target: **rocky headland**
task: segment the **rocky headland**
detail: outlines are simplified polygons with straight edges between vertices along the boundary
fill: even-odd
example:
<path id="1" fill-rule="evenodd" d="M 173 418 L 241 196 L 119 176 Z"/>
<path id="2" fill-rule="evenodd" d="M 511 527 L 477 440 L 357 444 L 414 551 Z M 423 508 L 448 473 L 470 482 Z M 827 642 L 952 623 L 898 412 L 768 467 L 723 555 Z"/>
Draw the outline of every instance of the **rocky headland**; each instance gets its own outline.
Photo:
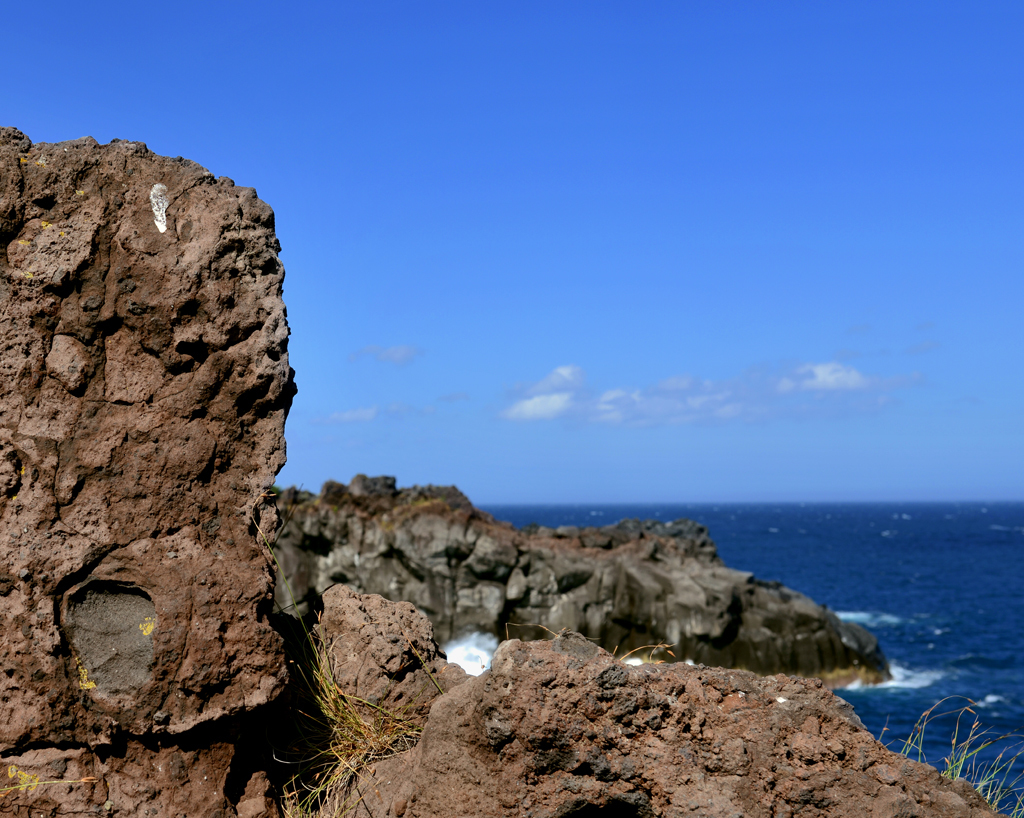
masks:
<path id="1" fill-rule="evenodd" d="M 564 629 L 578 631 L 618 656 L 652 645 L 666 645 L 652 658 L 750 670 L 762 675 L 782 673 L 818 678 L 835 687 L 858 680 L 870 684 L 888 679 L 888 666 L 874 636 L 858 625 L 840 621 L 833 612 L 797 592 L 724 565 L 705 527 L 688 519 L 671 522 L 627 520 L 606 527 L 515 528 L 478 509 L 456 488 L 431 486 L 397 489 L 395 478 L 357 476 L 348 485 L 326 482 L 319 495 L 288 489 L 277 500 L 284 523 L 274 550 L 285 579 L 277 584 L 277 602 L 283 609 L 297 603 L 300 610 L 330 586 L 341 582 L 358 591 L 410 602 L 429 617 L 440 642 L 476 632 L 526 640 L 547 638 Z"/>
<path id="2" fill-rule="evenodd" d="M 185 159 L 156 156 L 139 142 L 35 144 L 14 128 L 0 128 L 0 650 L 0 816 L 140 818 L 269 818 L 347 815 L 379 818 L 669 816 L 777 818 L 781 816 L 979 818 L 993 814 L 971 787 L 885 749 L 819 680 L 670 663 L 630 667 L 579 633 L 562 629 L 549 641 L 508 640 L 497 650 L 491 671 L 472 678 L 447 661 L 422 610 L 436 615 L 442 634 L 506 622 L 596 630 L 623 649 L 673 635 L 680 658 L 752 664 L 763 673 L 785 660 L 828 679 L 884 673 L 884 662 L 866 633 L 844 630 L 813 602 L 721 566 L 703 529 L 691 523 L 523 533 L 492 520 L 452 489 L 397 490 L 387 478 L 327 485 L 319 498 L 269 495 L 284 460 L 284 422 L 294 392 L 273 213 L 254 193 Z M 281 556 L 315 610 L 303 621 L 274 612 L 273 540 L 281 508 L 295 512 L 280 541 Z M 415 605 L 322 582 L 339 575 L 356 587 L 420 593 Z M 327 758 L 319 779 L 296 774 Z"/>

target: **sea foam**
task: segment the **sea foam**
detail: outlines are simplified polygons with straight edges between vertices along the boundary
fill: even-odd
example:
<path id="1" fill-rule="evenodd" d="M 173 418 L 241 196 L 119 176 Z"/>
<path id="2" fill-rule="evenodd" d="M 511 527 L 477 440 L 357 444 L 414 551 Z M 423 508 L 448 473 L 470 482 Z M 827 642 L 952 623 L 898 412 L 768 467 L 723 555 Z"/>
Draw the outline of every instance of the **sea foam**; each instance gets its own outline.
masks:
<path id="1" fill-rule="evenodd" d="M 492 634 L 473 633 L 447 643 L 443 648 L 449 662 L 458 665 L 471 675 L 479 675 L 490 668 L 491 660 L 498 646 L 498 639 Z"/>

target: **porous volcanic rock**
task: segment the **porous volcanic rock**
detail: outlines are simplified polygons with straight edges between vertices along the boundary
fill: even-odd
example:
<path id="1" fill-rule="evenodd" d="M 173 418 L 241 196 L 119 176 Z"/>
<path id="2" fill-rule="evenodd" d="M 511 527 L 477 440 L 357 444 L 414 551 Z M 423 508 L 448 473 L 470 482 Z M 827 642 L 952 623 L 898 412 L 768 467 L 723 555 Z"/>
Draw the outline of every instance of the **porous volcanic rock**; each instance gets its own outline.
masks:
<path id="1" fill-rule="evenodd" d="M 230 816 L 243 809 L 267 814 L 266 779 L 235 752 L 247 716 L 276 696 L 286 682 L 281 639 L 268 624 L 273 588 L 270 554 L 257 529 L 274 533 L 278 512 L 263 498 L 284 461 L 283 427 L 294 389 L 287 353 L 288 328 L 281 296 L 283 275 L 272 210 L 251 190 L 214 176 L 192 161 L 156 156 L 138 141 L 100 145 L 90 137 L 56 144 L 35 144 L 14 128 L 0 130 L 0 606 L 5 630 L 0 649 L 0 756 L 16 781 L 93 779 L 85 783 L 27 788 L 0 797 L 3 814 L 82 814 Z"/>
<path id="2" fill-rule="evenodd" d="M 389 759 L 366 761 L 345 791 L 333 794 L 332 807 L 343 806 L 351 818 L 510 818 L 701 816 L 708 818 L 890 818 L 894 816 L 980 818 L 994 814 L 968 783 L 944 780 L 935 769 L 887 750 L 864 729 L 852 708 L 817 681 L 674 663 L 628 666 L 576 632 L 564 631 L 551 641 L 502 643 L 489 670 L 478 677 L 453 676 L 443 695 L 425 686 L 424 695 L 433 699 L 417 745 Z M 379 638 L 413 626 L 408 608 L 373 597 L 332 591 L 324 598 L 324 620 L 358 622 L 367 617 L 387 623 L 373 632 L 377 648 L 357 673 L 352 662 L 336 664 L 339 684 L 384 690 L 398 667 L 409 665 L 408 648 L 401 638 Z M 332 648 L 340 657 L 364 653 L 367 644 L 358 627 L 333 631 Z"/>
<path id="3" fill-rule="evenodd" d="M 326 482 L 319 497 L 289 488 L 277 500 L 286 521 L 274 548 L 286 581 L 278 582 L 277 599 L 282 608 L 297 603 L 300 609 L 334 583 L 345 583 L 358 591 L 411 602 L 431 619 L 440 643 L 473 632 L 538 640 L 566 628 L 580 632 L 618 655 L 649 645 L 667 643 L 675 659 L 750 670 L 763 675 L 782 673 L 821 678 L 834 687 L 857 679 L 871 684 L 888 678 L 888 666 L 873 635 L 856 624 L 841 622 L 832 612 L 798 592 L 723 565 L 705 527 L 686 519 L 670 522 L 627 520 L 600 528 L 515 528 L 477 509 L 455 487 L 417 486 L 397 491 L 394 478 L 369 478 L 359 475 L 348 485 Z M 671 661 L 673 656 L 662 650 L 655 657 Z"/>
<path id="4" fill-rule="evenodd" d="M 335 585 L 323 595 L 323 609 L 318 632 L 327 648 L 335 681 L 349 695 L 396 712 L 422 726 L 437 693 L 461 683 L 468 678 L 460 666 L 449 663 L 434 639 L 431 623 L 409 603 L 389 601 L 378 595 L 357 594 L 345 585 Z"/>

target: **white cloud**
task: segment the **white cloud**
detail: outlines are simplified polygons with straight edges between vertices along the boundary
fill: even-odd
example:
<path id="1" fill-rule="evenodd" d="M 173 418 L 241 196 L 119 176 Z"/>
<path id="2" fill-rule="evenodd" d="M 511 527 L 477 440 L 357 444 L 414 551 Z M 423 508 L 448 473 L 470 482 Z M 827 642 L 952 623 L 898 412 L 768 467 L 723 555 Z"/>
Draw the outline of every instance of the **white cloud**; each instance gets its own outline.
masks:
<path id="1" fill-rule="evenodd" d="M 574 408 L 576 396 L 580 394 L 585 380 L 585 373 L 580 367 L 573 365 L 564 365 L 556 368 L 546 376 L 535 384 L 517 387 L 517 391 L 524 396 L 499 414 L 507 420 L 546 420 L 555 418 L 565 414 Z"/>
<path id="2" fill-rule="evenodd" d="M 385 348 L 377 345 L 369 345 L 358 350 L 349 356 L 349 361 L 355 361 L 362 357 L 369 356 L 380 362 L 389 362 L 398 365 L 404 365 L 419 355 L 423 355 L 423 351 L 416 347 L 409 345 L 398 345 Z"/>
<path id="3" fill-rule="evenodd" d="M 579 367 L 574 365 L 558 366 L 548 375 L 529 389 L 527 394 L 536 395 L 543 395 L 558 392 L 572 391 L 581 388 L 585 379 L 584 371 Z"/>
<path id="4" fill-rule="evenodd" d="M 510 420 L 541 420 L 552 419 L 565 413 L 572 405 L 572 396 L 568 391 L 543 395 L 539 395 L 521 400 L 517 402 L 500 414 Z"/>
<path id="5" fill-rule="evenodd" d="M 500 413 L 502 418 L 512 420 L 547 420 L 570 416 L 582 421 L 639 426 L 692 423 L 717 423 L 805 416 L 824 413 L 832 415 L 877 410 L 889 400 L 888 392 L 921 381 L 918 375 L 883 378 L 867 375 L 850 366 L 833 361 L 778 367 L 752 368 L 735 377 L 721 380 L 700 379 L 688 376 L 671 376 L 645 388 L 619 387 L 607 389 L 596 394 L 584 388 L 585 372 L 578 366 L 560 366 L 536 384 L 519 386 L 516 402 Z"/>
<path id="6" fill-rule="evenodd" d="M 780 382 L 780 391 L 791 391 L 794 387 L 802 390 L 819 391 L 848 390 L 859 390 L 867 388 L 870 384 L 870 380 L 852 367 L 834 361 L 820 364 L 808 364 L 800 367 L 796 370 L 796 374 L 807 376 L 794 384 L 789 378 L 783 378 Z M 787 388 L 782 388 L 785 382 Z"/>

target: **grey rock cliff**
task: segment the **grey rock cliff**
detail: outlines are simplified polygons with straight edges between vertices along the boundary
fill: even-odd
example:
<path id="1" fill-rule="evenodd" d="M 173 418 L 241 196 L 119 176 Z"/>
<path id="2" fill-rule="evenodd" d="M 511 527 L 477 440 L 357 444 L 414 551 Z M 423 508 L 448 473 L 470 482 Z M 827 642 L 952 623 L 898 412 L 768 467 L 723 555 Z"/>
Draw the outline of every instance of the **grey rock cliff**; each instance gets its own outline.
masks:
<path id="1" fill-rule="evenodd" d="M 601 528 L 516 529 L 477 509 L 454 487 L 416 487 L 397 491 L 394 479 L 356 477 L 348 488 L 336 482 L 326 483 L 319 497 L 289 489 L 277 501 L 286 522 L 274 548 L 287 582 L 278 583 L 277 600 L 281 606 L 302 605 L 337 582 L 359 591 L 411 602 L 430 619 L 440 642 L 475 631 L 525 639 L 546 638 L 564 628 L 580 632 L 618 655 L 649 645 L 666 644 L 676 660 L 747 669 L 761 674 L 786 673 L 820 678 L 835 686 L 859 679 L 870 684 L 888 678 L 888 666 L 873 635 L 859 626 L 841 622 L 833 613 L 798 592 L 723 565 L 705 527 L 687 519 L 669 523 L 629 520 Z M 664 649 L 653 658 L 672 660 Z"/>

